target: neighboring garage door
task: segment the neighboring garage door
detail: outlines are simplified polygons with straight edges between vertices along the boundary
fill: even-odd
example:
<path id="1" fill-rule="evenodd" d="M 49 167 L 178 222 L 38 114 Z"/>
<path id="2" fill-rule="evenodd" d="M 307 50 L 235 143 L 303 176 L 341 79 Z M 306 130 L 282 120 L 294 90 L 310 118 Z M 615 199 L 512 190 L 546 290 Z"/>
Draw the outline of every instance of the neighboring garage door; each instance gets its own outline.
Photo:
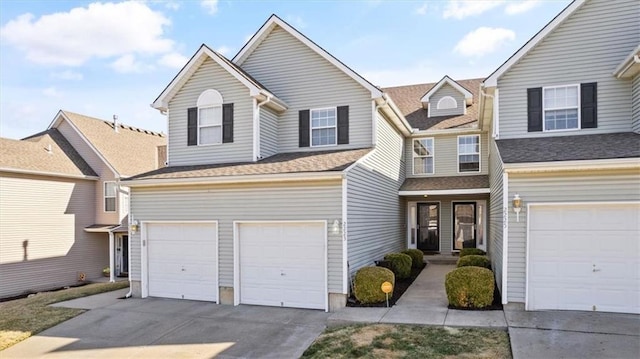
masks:
<path id="1" fill-rule="evenodd" d="M 148 223 L 146 227 L 148 262 L 148 296 L 170 298 L 212 301 L 218 301 L 217 294 L 218 289 L 217 280 L 217 225 L 213 223 Z"/>
<path id="2" fill-rule="evenodd" d="M 635 313 L 640 313 L 640 204 L 616 204 L 597 203 L 574 205 L 531 205 L 529 216 L 529 257 L 528 296 L 527 309 L 534 310 L 551 309 Z"/>
<path id="3" fill-rule="evenodd" d="M 238 224 L 240 299 L 240 303 L 270 306 L 325 309 L 327 297 L 326 272 L 326 223 L 287 223 L 244 223 Z"/>

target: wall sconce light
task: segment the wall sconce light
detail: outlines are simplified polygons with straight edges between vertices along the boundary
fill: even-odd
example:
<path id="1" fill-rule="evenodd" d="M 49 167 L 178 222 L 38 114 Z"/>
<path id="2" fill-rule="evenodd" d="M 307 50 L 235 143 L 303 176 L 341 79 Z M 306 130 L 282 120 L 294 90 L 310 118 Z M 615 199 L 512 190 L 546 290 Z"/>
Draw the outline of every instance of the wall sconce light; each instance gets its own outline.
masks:
<path id="1" fill-rule="evenodd" d="M 139 221 L 137 220 L 133 220 L 131 223 L 130 229 L 132 233 L 136 233 L 139 229 Z"/>
<path id="2" fill-rule="evenodd" d="M 517 218 L 517 222 L 519 222 L 519 215 L 521 211 L 522 205 L 522 200 L 519 195 L 520 194 L 515 194 L 513 199 L 512 202 L 513 209 L 516 214 Z"/>
<path id="3" fill-rule="evenodd" d="M 332 224 L 331 227 L 331 233 L 334 234 L 339 234 L 341 229 L 340 219 L 335 219 Z"/>

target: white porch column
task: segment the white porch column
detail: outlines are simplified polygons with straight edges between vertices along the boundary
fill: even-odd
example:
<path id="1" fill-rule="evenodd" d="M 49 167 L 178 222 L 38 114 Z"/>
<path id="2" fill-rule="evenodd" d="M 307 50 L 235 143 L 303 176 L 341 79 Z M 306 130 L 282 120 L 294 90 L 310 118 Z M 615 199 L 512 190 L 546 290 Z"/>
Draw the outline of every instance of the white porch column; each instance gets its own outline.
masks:
<path id="1" fill-rule="evenodd" d="M 109 232 L 109 255 L 110 277 L 110 282 L 115 282 L 115 251 L 114 234 L 113 232 Z"/>

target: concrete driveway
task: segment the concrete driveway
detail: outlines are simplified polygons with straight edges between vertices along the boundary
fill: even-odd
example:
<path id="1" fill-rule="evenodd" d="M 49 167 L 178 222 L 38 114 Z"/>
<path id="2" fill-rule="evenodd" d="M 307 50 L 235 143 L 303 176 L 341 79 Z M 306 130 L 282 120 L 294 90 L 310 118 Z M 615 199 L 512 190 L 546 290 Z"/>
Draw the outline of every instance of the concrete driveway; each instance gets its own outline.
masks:
<path id="1" fill-rule="evenodd" d="M 303 352 L 325 328 L 328 314 L 320 311 L 252 306 L 227 306 L 195 301 L 160 299 L 125 299 L 106 306 L 94 309 L 26 340 L 0 353 L 2 359 L 15 358 L 211 358 L 298 358 Z"/>
<path id="2" fill-rule="evenodd" d="M 535 358 L 613 358 L 620 359 L 640 357 L 640 315 L 606 313 L 561 311 L 540 311 L 536 312 L 510 311 L 505 311 L 514 359 Z"/>

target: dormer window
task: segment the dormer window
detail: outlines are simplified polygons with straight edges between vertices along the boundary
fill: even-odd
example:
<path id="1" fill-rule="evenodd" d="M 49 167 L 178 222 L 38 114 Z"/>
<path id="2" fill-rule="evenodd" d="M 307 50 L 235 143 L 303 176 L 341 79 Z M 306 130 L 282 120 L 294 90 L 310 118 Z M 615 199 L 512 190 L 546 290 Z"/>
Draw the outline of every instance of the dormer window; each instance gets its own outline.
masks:
<path id="1" fill-rule="evenodd" d="M 437 105 L 437 109 L 439 110 L 454 109 L 458 107 L 457 101 L 452 97 L 450 96 L 444 96 L 438 101 Z"/>

